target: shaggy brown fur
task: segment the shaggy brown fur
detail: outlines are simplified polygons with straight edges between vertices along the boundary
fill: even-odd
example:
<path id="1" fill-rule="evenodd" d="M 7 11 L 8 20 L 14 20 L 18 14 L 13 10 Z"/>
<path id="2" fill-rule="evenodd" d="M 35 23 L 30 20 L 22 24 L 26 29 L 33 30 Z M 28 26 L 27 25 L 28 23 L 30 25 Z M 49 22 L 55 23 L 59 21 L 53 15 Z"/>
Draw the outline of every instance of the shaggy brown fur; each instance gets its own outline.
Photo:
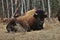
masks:
<path id="1" fill-rule="evenodd" d="M 21 25 L 21 27 L 24 27 L 22 28 L 26 30 L 24 31 L 30 31 L 31 29 L 34 30 L 38 28 L 41 29 L 43 29 L 43 25 L 45 16 L 45 12 L 43 10 L 39 10 L 33 9 L 31 10 L 26 12 L 25 15 L 17 17 L 16 19 L 15 17 L 15 22 L 12 21 L 14 23 L 12 25 L 15 23 L 16 26 L 16 22 L 17 23 Z M 10 25 L 13 29 L 15 27 Z M 9 26 L 8 24 L 8 29 L 9 27 Z M 10 24 L 12 23 L 8 23 Z M 10 29 L 11 29 L 11 28 L 10 27 Z"/>
<path id="2" fill-rule="evenodd" d="M 35 12 L 35 9 L 33 9 L 31 10 L 27 12 L 26 12 L 24 16 L 19 16 L 21 17 L 16 18 L 18 22 L 21 22 L 19 23 L 24 22 L 27 24 L 25 25 L 33 25 L 35 18 L 33 16 Z M 27 27 L 28 27 L 29 26 L 27 26 Z"/>
<path id="3" fill-rule="evenodd" d="M 30 28 L 33 28 L 33 26 L 36 27 L 33 25 L 38 25 L 38 23 L 42 20 L 43 22 L 44 20 L 44 18 L 39 19 L 41 18 L 38 17 L 37 20 L 34 16 L 36 12 L 36 11 L 37 10 L 33 9 L 31 10 L 27 12 L 26 12 L 24 16 L 19 16 L 21 17 L 16 18 L 16 21 L 20 23 L 23 27 L 24 28 L 27 30 Z M 42 14 L 42 13 L 39 13 L 39 15 Z M 37 12 L 37 14 L 38 14 L 38 13 Z M 43 15 L 44 15 L 45 14 L 43 14 Z M 37 23 L 37 21 L 38 21 L 38 22 Z"/>

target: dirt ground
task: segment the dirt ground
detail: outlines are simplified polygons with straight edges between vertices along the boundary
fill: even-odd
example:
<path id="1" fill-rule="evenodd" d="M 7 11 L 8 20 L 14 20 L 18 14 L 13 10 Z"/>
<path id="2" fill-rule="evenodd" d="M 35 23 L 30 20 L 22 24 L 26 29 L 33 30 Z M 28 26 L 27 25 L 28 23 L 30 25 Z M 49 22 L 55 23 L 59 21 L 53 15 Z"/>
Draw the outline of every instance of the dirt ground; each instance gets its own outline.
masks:
<path id="1" fill-rule="evenodd" d="M 3 23 L 0 24 L 0 40 L 60 40 L 60 23 L 57 19 L 56 17 L 56 19 L 54 18 L 52 19 L 47 20 L 49 19 L 45 19 L 44 28 L 43 30 L 36 31 L 26 32 L 14 33 L 7 33 L 6 28 L 5 29 L 6 25 L 3 25 Z"/>

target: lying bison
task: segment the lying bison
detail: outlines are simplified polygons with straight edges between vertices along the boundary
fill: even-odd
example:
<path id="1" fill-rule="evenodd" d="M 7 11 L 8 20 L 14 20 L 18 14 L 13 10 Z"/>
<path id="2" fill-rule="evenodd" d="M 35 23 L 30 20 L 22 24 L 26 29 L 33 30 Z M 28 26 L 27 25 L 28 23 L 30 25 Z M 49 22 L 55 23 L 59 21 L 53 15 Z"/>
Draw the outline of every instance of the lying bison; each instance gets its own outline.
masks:
<path id="1" fill-rule="evenodd" d="M 25 15 L 21 16 L 18 17 L 15 20 L 12 20 L 12 23 L 11 22 L 7 26 L 6 28 L 8 32 L 13 31 L 15 32 L 18 31 L 18 29 L 16 29 L 17 26 L 16 25 L 17 23 L 21 25 L 19 27 L 22 27 L 25 31 L 30 31 L 30 30 L 40 30 L 43 29 L 44 18 L 46 18 L 48 16 L 45 14 L 45 11 L 39 9 L 37 10 L 36 9 L 33 9 L 25 13 Z M 16 26 L 16 27 L 15 26 Z"/>

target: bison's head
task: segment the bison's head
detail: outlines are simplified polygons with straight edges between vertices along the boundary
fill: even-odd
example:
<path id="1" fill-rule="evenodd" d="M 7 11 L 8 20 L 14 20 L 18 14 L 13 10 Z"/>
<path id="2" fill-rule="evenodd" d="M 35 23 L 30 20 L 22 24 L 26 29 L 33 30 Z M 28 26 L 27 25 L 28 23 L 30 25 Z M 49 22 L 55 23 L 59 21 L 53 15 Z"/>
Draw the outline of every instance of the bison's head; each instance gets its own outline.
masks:
<path id="1" fill-rule="evenodd" d="M 41 10 L 37 10 L 34 15 L 35 18 L 46 18 L 47 16 L 48 15 L 44 12 L 46 11 Z"/>
<path id="2" fill-rule="evenodd" d="M 46 19 L 47 15 L 46 13 L 45 15 L 45 11 L 41 10 L 37 10 L 34 15 L 34 17 L 38 20 L 36 20 L 38 23 L 40 27 L 42 25 L 43 27 L 44 19 L 45 17 Z"/>

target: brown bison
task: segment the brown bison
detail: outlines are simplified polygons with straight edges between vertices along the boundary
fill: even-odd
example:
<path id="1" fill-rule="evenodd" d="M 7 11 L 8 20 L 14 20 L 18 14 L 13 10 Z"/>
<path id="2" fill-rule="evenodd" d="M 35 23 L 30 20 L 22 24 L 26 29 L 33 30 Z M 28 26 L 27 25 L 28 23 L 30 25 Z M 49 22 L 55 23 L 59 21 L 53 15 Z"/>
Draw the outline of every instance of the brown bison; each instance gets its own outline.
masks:
<path id="1" fill-rule="evenodd" d="M 38 9 L 39 10 L 33 9 L 25 13 L 25 15 L 17 17 L 17 18 L 13 20 L 8 24 L 6 28 L 8 32 L 13 31 L 15 32 L 19 30 L 14 27 L 17 23 L 21 25 L 20 27 L 21 27 L 26 31 L 34 30 L 38 30 L 43 29 L 44 18 L 48 17 L 47 16 L 45 13 L 45 11 Z M 16 27 L 17 27 L 17 26 L 16 25 Z"/>

